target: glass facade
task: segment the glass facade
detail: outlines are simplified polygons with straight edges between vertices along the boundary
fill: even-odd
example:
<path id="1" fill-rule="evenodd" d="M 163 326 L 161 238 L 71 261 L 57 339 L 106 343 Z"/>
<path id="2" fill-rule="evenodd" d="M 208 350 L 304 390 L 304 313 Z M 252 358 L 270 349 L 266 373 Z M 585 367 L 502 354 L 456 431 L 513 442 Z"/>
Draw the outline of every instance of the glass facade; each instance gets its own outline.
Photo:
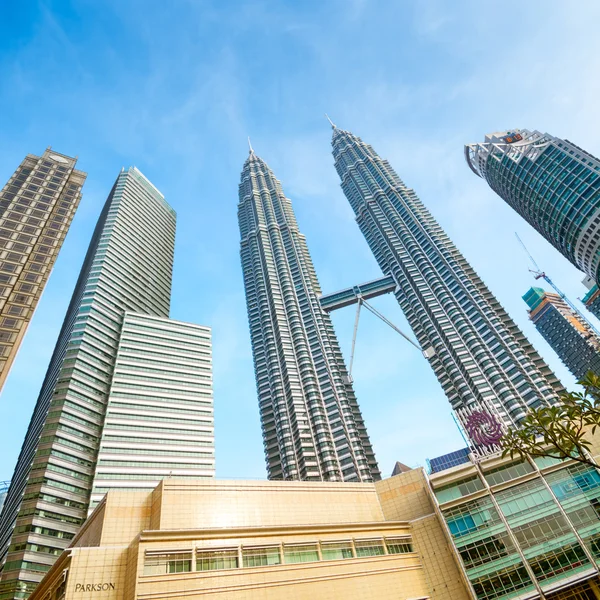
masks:
<path id="1" fill-rule="evenodd" d="M 381 479 L 377 463 L 329 315 L 322 311 L 318 301 L 321 291 L 304 236 L 300 233 L 290 200 L 286 198 L 279 182 L 264 161 L 251 152 L 243 167 L 239 189 L 238 215 L 241 238 L 241 256 L 267 468 L 269 479 L 344 481 L 371 481 Z"/>
<path id="2" fill-rule="evenodd" d="M 1 559 L 5 561 L 0 580 L 0 599 L 25 598 L 81 527 L 89 511 L 109 488 L 153 487 L 159 479 L 171 473 L 211 476 L 214 464 L 209 329 L 168 320 L 169 314 L 176 216 L 162 195 L 134 166 L 121 172 L 104 206 L 90 243 L 22 448 L 0 520 Z"/>
<path id="3" fill-rule="evenodd" d="M 510 426 L 517 425 L 531 407 L 554 403 L 563 389 L 553 373 L 412 190 L 403 183 L 388 162 L 377 155 L 373 148 L 351 133 L 334 126 L 332 142 L 336 169 L 341 179 L 341 186 L 355 213 L 358 224 L 385 275 L 392 275 L 397 285 L 395 295 L 422 348 L 426 351 L 431 365 L 460 420 L 465 424 L 474 411 L 488 413 L 500 424 Z"/>
<path id="4" fill-rule="evenodd" d="M 536 463 L 527 461 L 507 462 L 498 465 L 498 460 L 491 460 L 472 467 L 487 484 L 465 496 L 462 481 L 444 483 L 443 478 L 433 482 L 433 488 L 449 533 L 477 599 L 515 598 L 528 593 L 547 595 L 568 585 L 574 588 L 570 597 L 565 590 L 557 598 L 578 598 L 578 594 L 593 594 L 587 586 L 579 587 L 578 582 L 597 574 L 600 560 L 600 473 L 592 467 L 561 461 Z M 455 498 L 465 499 L 457 504 Z"/>
<path id="5" fill-rule="evenodd" d="M 484 143 L 466 145 L 465 152 L 467 163 L 476 174 L 486 180 L 492 189 L 578 268 L 598 282 L 600 270 L 600 160 L 567 140 L 556 138 L 548 134 L 523 129 L 486 135 Z"/>
<path id="6" fill-rule="evenodd" d="M 54 264 L 81 198 L 81 190 L 87 175 L 83 172 L 75 169 L 77 159 L 62 155 L 47 149 L 41 157 L 28 155 L 0 191 L 0 391 L 3 386 Z"/>
<path id="7" fill-rule="evenodd" d="M 590 370 L 600 376 L 600 338 L 585 320 L 573 310 L 568 305 L 558 294 L 549 293 L 540 288 L 531 288 L 523 297 L 529 308 L 529 316 L 536 328 L 555 351 L 562 361 L 576 378 L 580 381 Z"/>

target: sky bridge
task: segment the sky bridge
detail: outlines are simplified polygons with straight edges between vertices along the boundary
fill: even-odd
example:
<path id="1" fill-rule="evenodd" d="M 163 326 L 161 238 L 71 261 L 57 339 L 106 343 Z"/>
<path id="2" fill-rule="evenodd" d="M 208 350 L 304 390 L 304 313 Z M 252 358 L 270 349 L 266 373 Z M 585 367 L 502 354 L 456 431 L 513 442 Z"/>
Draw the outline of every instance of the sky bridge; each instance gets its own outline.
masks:
<path id="1" fill-rule="evenodd" d="M 368 300 L 394 291 L 397 286 L 392 276 L 386 276 L 333 293 L 321 295 L 319 299 L 321 306 L 324 311 L 328 312 L 354 304 L 359 302 L 359 299 Z"/>
<path id="2" fill-rule="evenodd" d="M 329 294 L 320 295 L 319 300 L 322 309 L 327 313 L 353 304 L 357 304 L 348 375 L 348 381 L 352 382 L 352 370 L 353 366 L 357 333 L 361 308 L 363 306 L 389 326 L 416 348 L 429 360 L 435 353 L 432 346 L 426 349 L 421 348 L 412 338 L 408 336 L 370 304 L 367 300 L 396 291 L 396 283 L 393 276 L 389 275 L 364 283 L 360 284 Z"/>

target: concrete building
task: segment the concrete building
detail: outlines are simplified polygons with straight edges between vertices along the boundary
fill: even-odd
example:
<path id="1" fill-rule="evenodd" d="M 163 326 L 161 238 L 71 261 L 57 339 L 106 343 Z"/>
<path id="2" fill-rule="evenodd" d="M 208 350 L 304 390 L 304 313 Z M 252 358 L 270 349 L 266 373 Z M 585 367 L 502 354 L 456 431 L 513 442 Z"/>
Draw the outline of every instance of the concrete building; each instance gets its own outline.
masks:
<path id="1" fill-rule="evenodd" d="M 267 468 L 269 479 L 343 481 L 371 481 L 380 479 L 379 469 L 329 315 L 322 311 L 319 302 L 321 291 L 305 238 L 299 230 L 290 200 L 285 197 L 280 183 L 266 163 L 251 150 L 243 168 L 239 190 L 238 215 L 241 239 L 241 256 Z"/>
<path id="2" fill-rule="evenodd" d="M 531 288 L 523 297 L 529 308 L 529 316 L 536 328 L 575 377 L 581 381 L 590 370 L 600 376 L 600 338 L 585 320 L 576 312 L 557 294 L 547 292 L 540 288 Z"/>
<path id="3" fill-rule="evenodd" d="M 468 164 L 475 174 L 487 181 L 491 188 L 571 262 L 575 266 L 597 282 L 600 272 L 600 160 L 571 142 L 534 130 L 516 129 L 511 131 L 487 134 L 483 143 L 465 145 L 465 155 Z"/>
<path id="4" fill-rule="evenodd" d="M 377 483 L 202 481 L 166 479 L 152 492 L 110 491 L 81 531 L 30 598 L 64 600 L 85 598 L 106 600 L 211 599 L 244 600 L 248 599 L 297 600 L 356 598 L 363 600 L 466 600 L 470 598 L 429 495 L 423 470 L 414 470 Z"/>
<path id="5" fill-rule="evenodd" d="M 532 461 L 502 459 L 498 454 L 479 460 L 472 459 L 428 476 L 420 469 L 408 470 L 376 483 L 276 482 L 164 479 L 154 491 L 110 491 L 32 596 L 32 600 L 76 600 L 82 598 L 109 600 L 247 599 L 292 600 L 355 598 L 365 600 L 600 600 L 600 475 L 598 470 L 571 460 L 539 459 Z M 598 439 L 593 439 L 592 454 L 597 457 L 600 450 Z"/>
<path id="6" fill-rule="evenodd" d="M 418 341 L 466 432 L 481 446 L 499 439 L 503 428 L 517 425 L 530 408 L 554 403 L 563 388 L 551 370 L 449 238 L 412 189 L 405 185 L 389 163 L 358 137 L 333 125 L 332 143 L 336 169 L 341 180 L 341 186 L 356 215 L 356 220 L 385 277 L 392 277 L 395 283 L 395 295 Z"/>
<path id="7" fill-rule="evenodd" d="M 86 178 L 86 173 L 75 169 L 77 159 L 60 154 L 48 148 L 41 156 L 27 155 L 0 192 L 0 391 L 4 384 L 50 274 L 81 198 L 81 190 Z"/>
<path id="8" fill-rule="evenodd" d="M 169 319 L 176 214 L 160 193 L 134 166 L 120 173 L 100 215 L 37 401 L 0 518 L 0 599 L 26 598 L 75 535 L 90 511 L 108 489 L 153 489 L 163 476 L 196 477 L 214 477 L 214 438 L 213 431 L 210 329 Z"/>

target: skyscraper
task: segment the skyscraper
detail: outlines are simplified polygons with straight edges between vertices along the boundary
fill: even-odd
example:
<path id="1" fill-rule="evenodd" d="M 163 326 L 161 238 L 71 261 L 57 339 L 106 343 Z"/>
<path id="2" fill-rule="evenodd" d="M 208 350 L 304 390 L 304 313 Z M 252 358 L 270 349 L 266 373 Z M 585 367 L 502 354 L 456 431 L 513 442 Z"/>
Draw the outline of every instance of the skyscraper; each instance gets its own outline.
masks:
<path id="1" fill-rule="evenodd" d="M 86 178 L 86 174 L 73 168 L 78 160 L 55 152 L 48 148 L 41 156 L 27 155 L 0 193 L 0 391 L 3 386 L 54 264 L 81 198 L 81 190 Z"/>
<path id="2" fill-rule="evenodd" d="M 468 432 L 472 434 L 478 420 L 471 420 L 482 413 L 499 425 L 512 426 L 523 418 L 529 408 L 554 402 L 562 388 L 561 384 L 413 191 L 402 182 L 387 160 L 381 159 L 371 147 L 356 136 L 333 125 L 332 143 L 336 169 L 341 179 L 341 186 L 356 215 L 357 222 L 384 274 L 392 276 L 397 284 L 395 295 L 450 402 Z"/>
<path id="3" fill-rule="evenodd" d="M 590 312 L 598 318 L 600 318 L 600 290 L 595 283 L 582 299 L 582 301 Z"/>
<path id="4" fill-rule="evenodd" d="M 290 200 L 284 196 L 280 183 L 264 161 L 251 151 L 241 174 L 238 214 L 241 237 L 241 255 L 268 475 L 270 479 L 344 481 L 371 481 L 381 479 L 375 458 L 330 318 L 320 308 L 318 297 L 321 292 L 304 236 L 300 233 Z"/>
<path id="5" fill-rule="evenodd" d="M 568 305 L 558 294 L 547 292 L 540 288 L 531 288 L 523 297 L 529 308 L 529 316 L 536 328 L 558 355 L 561 360 L 578 380 L 582 379 L 590 370 L 600 376 L 600 339 L 586 321 L 572 309 Z"/>
<path id="6" fill-rule="evenodd" d="M 596 281 L 600 274 L 600 160 L 568 141 L 535 131 L 517 130 L 486 135 L 484 143 L 470 144 L 465 147 L 466 160 L 473 172 L 487 181 L 491 188 L 570 261 L 574 265 Z"/>
<path id="7" fill-rule="evenodd" d="M 0 520 L 0 550 L 4 563 L 0 583 L 0 599 L 25 598 L 80 528 L 89 511 L 108 488 L 152 489 L 163 476 L 194 477 L 214 475 L 210 331 L 206 328 L 169 320 L 169 312 L 176 215 L 162 195 L 134 166 L 121 172 L 104 206 L 88 250 L 22 448 Z"/>

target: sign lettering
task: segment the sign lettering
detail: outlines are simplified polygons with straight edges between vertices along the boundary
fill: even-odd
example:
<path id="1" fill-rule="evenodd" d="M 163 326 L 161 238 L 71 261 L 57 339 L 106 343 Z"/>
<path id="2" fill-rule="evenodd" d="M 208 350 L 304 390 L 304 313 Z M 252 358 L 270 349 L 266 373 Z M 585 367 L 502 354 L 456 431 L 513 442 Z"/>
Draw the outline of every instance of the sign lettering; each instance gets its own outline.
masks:
<path id="1" fill-rule="evenodd" d="M 115 590 L 115 584 L 113 583 L 103 582 L 105 583 L 101 583 L 87 584 L 77 583 L 75 588 L 75 592 L 85 592 L 104 591 Z"/>

